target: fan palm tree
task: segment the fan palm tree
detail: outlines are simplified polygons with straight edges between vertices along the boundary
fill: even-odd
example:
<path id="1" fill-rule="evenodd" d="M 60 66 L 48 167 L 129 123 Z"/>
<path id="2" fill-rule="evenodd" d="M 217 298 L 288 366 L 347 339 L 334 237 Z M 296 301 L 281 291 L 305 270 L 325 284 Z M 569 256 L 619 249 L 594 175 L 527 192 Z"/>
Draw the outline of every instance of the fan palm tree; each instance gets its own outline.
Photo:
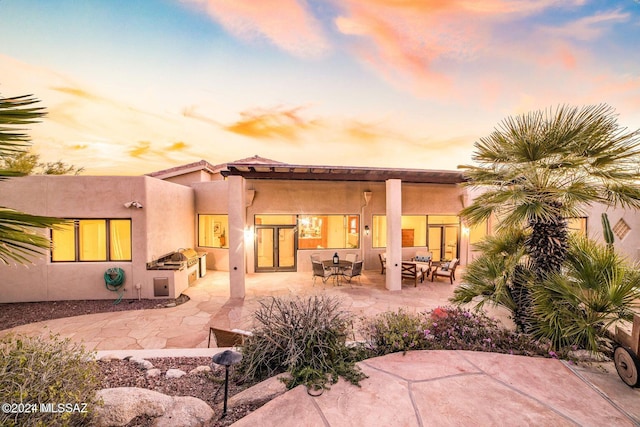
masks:
<path id="1" fill-rule="evenodd" d="M 479 223 L 494 215 L 498 220 L 500 228 L 521 227 L 529 233 L 524 245 L 530 258 L 531 268 L 540 282 L 549 274 L 559 271 L 566 257 L 568 235 L 567 218 L 584 216 L 586 208 L 593 203 L 634 208 L 640 207 L 640 131 L 628 131 L 619 125 L 613 109 L 605 104 L 580 108 L 564 106 L 505 119 L 490 135 L 476 142 L 473 158 L 479 165 L 462 167 L 468 180 L 466 185 L 486 190 L 469 206 L 462 210 L 461 215 L 471 225 Z"/>
<path id="2" fill-rule="evenodd" d="M 549 339 L 555 349 L 570 346 L 575 346 L 595 352 L 601 350 L 601 343 L 608 338 L 608 330 L 611 325 L 622 319 L 631 320 L 633 309 L 637 309 L 640 296 L 640 273 L 635 267 L 629 266 L 625 260 L 605 245 L 601 245 L 583 236 L 574 235 L 570 242 L 567 260 L 561 274 L 555 273 L 548 276 L 547 280 L 532 290 L 533 308 L 537 321 L 535 335 Z"/>
<path id="3" fill-rule="evenodd" d="M 515 324 L 522 330 L 526 330 L 531 320 L 520 309 L 528 304 L 521 299 L 529 296 L 521 291 L 526 288 L 525 284 L 533 278 L 528 266 L 527 257 L 524 247 L 526 236 L 524 230 L 511 228 L 500 230 L 495 236 L 489 236 L 484 240 L 476 245 L 476 249 L 482 254 L 468 265 L 464 275 L 462 284 L 455 289 L 451 302 L 460 305 L 475 302 L 474 309 L 479 310 L 488 302 L 496 306 L 502 306 L 510 311 Z"/>
<path id="4" fill-rule="evenodd" d="M 44 229 L 52 227 L 63 222 L 59 219 L 22 213 L 6 207 L 0 207 L 0 262 L 8 264 L 12 261 L 24 264 L 30 262 L 30 257 L 49 249 L 50 241 L 44 234 Z M 0 98 L 0 156 L 5 157 L 14 155 L 23 151 L 30 145 L 30 138 L 24 131 L 23 126 L 34 123 L 45 114 L 43 107 L 32 106 L 39 101 L 29 95 L 10 98 Z M 19 172 L 8 170 L 0 170 L 0 180 L 22 175 Z"/>

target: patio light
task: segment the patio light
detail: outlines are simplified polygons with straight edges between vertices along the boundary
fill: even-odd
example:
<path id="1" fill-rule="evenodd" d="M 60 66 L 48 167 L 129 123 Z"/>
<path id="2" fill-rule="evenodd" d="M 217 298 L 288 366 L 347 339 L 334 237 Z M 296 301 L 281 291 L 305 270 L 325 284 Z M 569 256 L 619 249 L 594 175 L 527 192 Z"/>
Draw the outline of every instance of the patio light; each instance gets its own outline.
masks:
<path id="1" fill-rule="evenodd" d="M 224 402 L 222 418 L 226 417 L 227 409 L 228 387 L 229 367 L 236 364 L 242 360 L 242 354 L 238 352 L 231 350 L 226 350 L 212 356 L 212 362 L 220 365 L 225 366 L 225 383 Z"/>

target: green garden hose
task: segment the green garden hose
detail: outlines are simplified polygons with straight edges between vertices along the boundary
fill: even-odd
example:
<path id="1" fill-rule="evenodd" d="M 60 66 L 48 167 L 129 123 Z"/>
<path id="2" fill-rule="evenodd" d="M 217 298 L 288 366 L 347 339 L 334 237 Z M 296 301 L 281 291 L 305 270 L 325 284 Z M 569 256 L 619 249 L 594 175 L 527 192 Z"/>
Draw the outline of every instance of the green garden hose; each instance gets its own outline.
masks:
<path id="1" fill-rule="evenodd" d="M 114 267 L 107 269 L 104 275 L 105 285 L 108 290 L 116 292 L 120 291 L 124 284 L 125 278 L 125 274 L 123 269 Z M 115 305 L 119 304 L 122 299 L 124 295 L 124 290 L 119 293 L 119 297 L 115 300 L 113 304 Z"/>

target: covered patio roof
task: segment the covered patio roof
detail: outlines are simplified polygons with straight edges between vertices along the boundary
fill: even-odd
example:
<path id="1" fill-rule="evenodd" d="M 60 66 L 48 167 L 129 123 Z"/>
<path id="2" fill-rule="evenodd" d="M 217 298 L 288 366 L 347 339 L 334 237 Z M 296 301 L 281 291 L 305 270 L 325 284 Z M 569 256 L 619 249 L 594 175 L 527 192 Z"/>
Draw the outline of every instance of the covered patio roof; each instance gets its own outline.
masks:
<path id="1" fill-rule="evenodd" d="M 465 181 L 463 174 L 457 171 L 410 169 L 396 169 L 361 167 L 339 166 L 326 166 L 298 165 L 281 163 L 275 164 L 269 164 L 249 162 L 233 162 L 226 165 L 226 170 L 221 171 L 222 176 L 241 176 L 247 179 L 309 180 L 334 181 L 372 181 L 383 182 L 389 179 L 399 179 L 404 182 L 415 183 L 446 184 L 457 184 Z"/>

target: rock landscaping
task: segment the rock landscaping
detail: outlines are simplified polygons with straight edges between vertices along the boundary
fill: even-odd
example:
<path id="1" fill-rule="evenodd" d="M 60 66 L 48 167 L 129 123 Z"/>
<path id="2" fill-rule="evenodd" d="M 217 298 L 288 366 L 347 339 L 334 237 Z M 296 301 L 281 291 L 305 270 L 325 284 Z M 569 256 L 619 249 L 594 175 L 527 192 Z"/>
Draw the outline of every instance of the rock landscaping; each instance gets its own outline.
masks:
<path id="1" fill-rule="evenodd" d="M 98 361 L 102 376 L 102 388 L 97 394 L 105 403 L 104 407 L 98 409 L 95 422 L 96 426 L 227 426 L 286 391 L 284 383 L 275 377 L 251 387 L 246 384 L 238 384 L 230 379 L 227 416 L 221 418 L 224 393 L 224 368 L 215 365 L 211 366 L 211 359 L 206 357 L 153 358 L 149 359 L 127 358 L 121 359 L 106 355 Z"/>

